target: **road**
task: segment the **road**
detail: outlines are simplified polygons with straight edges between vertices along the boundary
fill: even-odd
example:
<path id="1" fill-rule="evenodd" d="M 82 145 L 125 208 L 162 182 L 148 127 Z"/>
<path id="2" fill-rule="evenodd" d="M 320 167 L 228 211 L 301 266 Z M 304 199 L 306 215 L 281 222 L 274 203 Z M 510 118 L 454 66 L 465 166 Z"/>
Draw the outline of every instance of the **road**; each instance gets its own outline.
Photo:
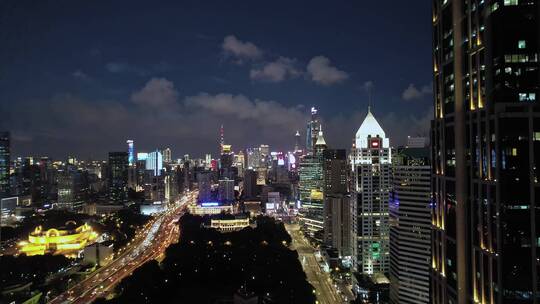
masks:
<path id="1" fill-rule="evenodd" d="M 161 258 L 167 247 L 171 244 L 178 241 L 180 230 L 177 221 L 183 213 L 187 204 L 196 199 L 197 195 L 195 191 L 184 197 L 166 212 L 158 215 L 137 232 L 135 239 L 130 242 L 119 254 L 117 258 L 107 265 L 97 270 L 68 290 L 49 302 L 50 304 L 71 303 L 90 303 L 100 297 L 106 297 L 110 295 L 114 292 L 114 287 L 123 279 L 128 276 L 136 269 L 148 261 Z"/>
<path id="2" fill-rule="evenodd" d="M 315 250 L 304 237 L 300 229 L 298 224 L 285 224 L 287 230 L 293 239 L 291 247 L 292 250 L 298 250 L 299 258 L 307 277 L 309 283 L 314 286 L 318 302 L 318 303 L 325 304 L 346 303 L 341 297 L 334 286 L 329 274 L 323 271 L 320 266 L 315 255 Z"/>

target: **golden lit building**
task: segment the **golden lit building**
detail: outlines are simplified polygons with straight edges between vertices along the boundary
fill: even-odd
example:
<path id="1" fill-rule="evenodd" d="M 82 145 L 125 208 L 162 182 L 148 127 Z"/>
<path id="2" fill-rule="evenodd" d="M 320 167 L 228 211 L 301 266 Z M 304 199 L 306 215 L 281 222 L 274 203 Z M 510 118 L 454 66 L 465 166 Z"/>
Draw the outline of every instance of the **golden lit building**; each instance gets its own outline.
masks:
<path id="1" fill-rule="evenodd" d="M 19 243 L 20 249 L 20 253 L 23 253 L 29 256 L 36 255 L 42 255 L 48 253 L 65 255 L 67 257 L 75 257 L 79 251 L 89 244 L 93 242 L 98 238 L 98 234 L 86 223 L 73 229 L 67 228 L 76 224 L 72 221 L 66 223 L 66 228 L 60 229 L 51 228 L 47 230 L 43 230 L 42 226 L 37 226 L 32 233 L 29 234 L 28 241 L 23 241 Z"/>

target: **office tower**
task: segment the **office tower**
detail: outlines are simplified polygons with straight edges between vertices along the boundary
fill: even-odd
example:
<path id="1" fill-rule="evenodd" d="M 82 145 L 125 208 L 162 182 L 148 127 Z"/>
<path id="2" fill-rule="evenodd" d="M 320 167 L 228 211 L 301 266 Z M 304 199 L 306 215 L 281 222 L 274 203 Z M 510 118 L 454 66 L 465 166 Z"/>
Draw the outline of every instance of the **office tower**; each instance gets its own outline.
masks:
<path id="1" fill-rule="evenodd" d="M 172 152 L 170 148 L 165 148 L 162 153 L 163 161 L 165 164 L 170 164 L 172 161 Z"/>
<path id="2" fill-rule="evenodd" d="M 356 251 L 355 256 L 358 272 L 369 275 L 387 273 L 389 269 L 389 238 L 388 215 L 388 202 L 391 185 L 390 179 L 391 171 L 391 152 L 388 138 L 368 107 L 368 112 L 356 135 L 351 157 L 352 165 L 352 192 L 353 205 L 356 209 L 353 213 L 353 226 L 356 242 L 353 246 Z"/>
<path id="3" fill-rule="evenodd" d="M 352 252 L 352 210 L 348 176 L 349 168 L 347 157 L 346 150 L 342 149 L 328 149 L 323 152 L 324 199 L 324 243 L 336 249 L 340 257 L 350 257 Z"/>
<path id="4" fill-rule="evenodd" d="M 154 176 L 158 176 L 161 175 L 163 167 L 163 157 L 161 152 L 157 150 L 156 151 L 149 153 L 148 154 L 146 161 L 146 170 L 152 171 Z"/>
<path id="5" fill-rule="evenodd" d="M 0 198 L 10 195 L 10 161 L 11 163 L 10 156 L 10 136 L 9 132 L 0 132 Z"/>
<path id="6" fill-rule="evenodd" d="M 263 145 L 265 144 L 261 145 L 260 145 L 259 149 L 260 153 L 260 160 L 259 158 L 260 163 L 259 163 L 258 167 L 264 168 L 268 168 L 269 165 L 271 160 L 270 157 L 270 147 L 267 145 Z"/>
<path id="7" fill-rule="evenodd" d="M 475 1 L 434 1 L 433 12 L 434 105 L 435 119 L 432 124 L 433 193 L 432 242 L 432 303 L 537 303 L 540 296 L 539 248 L 540 222 L 537 202 L 540 195 L 537 181 L 540 157 L 539 87 L 539 1 L 527 0 Z"/>
<path id="8" fill-rule="evenodd" d="M 66 168 L 58 172 L 57 177 L 57 209 L 64 209 L 73 211 L 82 209 L 89 189 L 87 178 L 82 171 L 70 166 L 66 166 Z"/>
<path id="9" fill-rule="evenodd" d="M 212 158 L 211 154 L 206 154 L 205 157 L 205 163 L 208 169 L 209 168 L 211 167 Z"/>
<path id="10" fill-rule="evenodd" d="M 134 166 L 136 161 L 135 154 L 134 145 L 134 141 L 132 140 L 127 140 L 128 150 L 128 162 L 129 166 Z"/>
<path id="11" fill-rule="evenodd" d="M 127 190 L 128 168 L 128 152 L 109 152 L 109 161 L 108 165 L 109 169 L 109 198 L 111 202 L 118 203 L 124 203 L 127 199 Z"/>
<path id="12" fill-rule="evenodd" d="M 389 209 L 390 221 L 390 302 L 395 304 L 402 303 L 418 304 L 429 303 L 430 288 L 431 248 L 431 173 L 429 147 L 422 148 L 406 148 L 393 155 L 393 188 L 391 192 Z"/>
<path id="13" fill-rule="evenodd" d="M 235 198 L 234 191 L 234 180 L 225 179 L 223 180 L 219 180 L 218 189 L 218 197 L 219 201 L 224 202 L 233 202 Z"/>
<path id="14" fill-rule="evenodd" d="M 324 204 L 323 191 L 324 187 L 323 182 L 323 152 L 327 147 L 319 125 L 318 127 L 319 131 L 317 140 L 311 154 L 306 155 L 301 158 L 299 170 L 299 192 L 301 207 L 299 213 L 299 219 L 302 226 L 305 231 L 319 242 L 323 242 L 324 224 Z"/>
<path id="15" fill-rule="evenodd" d="M 246 149 L 246 162 L 247 168 L 250 168 L 255 169 L 260 167 L 261 160 L 261 156 L 260 149 L 257 147 L 253 148 L 250 148 Z"/>
<path id="16" fill-rule="evenodd" d="M 296 152 L 301 151 L 301 147 L 300 143 L 301 137 L 300 132 L 297 130 L 295 134 L 295 140 L 294 153 L 298 153 Z"/>
<path id="17" fill-rule="evenodd" d="M 212 199 L 212 176 L 211 172 L 198 172 L 197 175 L 197 179 L 199 194 L 198 200 L 200 203 L 207 202 L 211 201 Z"/>
<path id="18" fill-rule="evenodd" d="M 257 178 L 257 171 L 256 171 L 252 169 L 248 169 L 244 171 L 244 173 L 243 194 L 245 199 L 254 199 L 258 195 Z"/>
<path id="19" fill-rule="evenodd" d="M 315 148 L 315 144 L 317 141 L 317 137 L 320 130 L 320 123 L 318 117 L 318 112 L 316 108 L 312 106 L 311 111 L 311 120 L 308 122 L 306 130 L 306 149 L 307 153 L 313 153 L 313 152 Z"/>

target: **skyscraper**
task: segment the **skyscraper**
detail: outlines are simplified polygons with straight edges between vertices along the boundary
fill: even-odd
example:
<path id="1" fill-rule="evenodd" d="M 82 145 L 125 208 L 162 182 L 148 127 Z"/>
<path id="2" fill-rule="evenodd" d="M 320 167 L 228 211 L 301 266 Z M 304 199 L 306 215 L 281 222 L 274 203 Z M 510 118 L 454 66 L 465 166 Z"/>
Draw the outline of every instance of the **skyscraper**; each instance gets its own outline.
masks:
<path id="1" fill-rule="evenodd" d="M 172 161 L 172 152 L 170 148 L 165 148 L 162 153 L 163 157 L 163 162 L 166 164 L 170 164 Z"/>
<path id="2" fill-rule="evenodd" d="M 406 148 L 393 155 L 393 188 L 391 195 L 389 209 L 390 221 L 390 303 L 414 304 L 429 303 L 430 288 L 431 248 L 431 173 L 429 148 Z"/>
<path id="3" fill-rule="evenodd" d="M 301 159 L 299 169 L 299 198 L 301 203 L 301 207 L 299 213 L 299 219 L 303 229 L 318 241 L 323 242 L 324 224 L 324 202 L 323 191 L 324 187 L 323 170 L 323 152 L 327 147 L 320 126 L 317 126 L 319 131 L 317 140 L 310 154 L 304 155 Z"/>
<path id="4" fill-rule="evenodd" d="M 161 152 L 157 150 L 156 151 L 149 153 L 148 154 L 146 161 L 146 170 L 148 170 L 152 171 L 154 176 L 160 176 L 163 168 L 163 157 Z"/>
<path id="5" fill-rule="evenodd" d="M 349 165 L 347 161 L 346 149 L 328 149 L 323 152 L 324 199 L 324 242 L 337 250 L 340 257 L 351 256 L 352 248 L 352 237 L 351 233 L 352 229 L 352 212 L 351 199 L 349 191 L 349 183 L 348 179 Z"/>
<path id="6" fill-rule="evenodd" d="M 225 179 L 223 180 L 219 180 L 218 191 L 218 199 L 222 202 L 233 202 L 235 198 L 234 195 L 234 180 Z"/>
<path id="7" fill-rule="evenodd" d="M 391 150 L 384 131 L 368 108 L 368 112 L 356 135 L 351 157 L 352 165 L 352 192 L 353 205 L 356 209 L 353 213 L 353 227 L 355 235 L 355 244 L 353 244 L 356 254 L 357 270 L 361 273 L 370 275 L 387 273 L 389 269 L 389 239 L 388 210 L 389 194 L 391 187 L 390 177 L 391 173 Z"/>
<path id="8" fill-rule="evenodd" d="M 311 107 L 311 120 L 308 122 L 306 132 L 306 149 L 308 153 L 313 153 L 317 139 L 320 129 L 320 124 L 318 116 L 318 111 L 315 107 Z"/>
<path id="9" fill-rule="evenodd" d="M 110 152 L 109 155 L 109 198 L 112 202 L 117 203 L 124 203 L 127 199 L 127 190 L 128 168 L 128 152 Z"/>
<path id="10" fill-rule="evenodd" d="M 206 172 L 198 172 L 197 175 L 197 179 L 199 194 L 198 201 L 201 203 L 208 202 L 212 200 L 212 173 L 208 171 L 204 171 Z"/>
<path id="11" fill-rule="evenodd" d="M 0 198 L 9 195 L 10 191 L 10 136 L 9 132 L 0 132 Z"/>
<path id="12" fill-rule="evenodd" d="M 128 150 L 128 160 L 129 166 L 133 166 L 135 165 L 136 157 L 135 159 L 134 141 L 132 140 L 127 140 Z"/>
<path id="13" fill-rule="evenodd" d="M 539 185 L 537 181 L 540 160 L 539 77 L 539 0 L 470 1 L 433 1 L 433 22 L 434 98 L 435 118 L 432 124 L 433 194 L 434 201 L 432 213 L 432 303 L 537 303 L 539 298 L 540 274 L 538 260 L 540 256 L 540 213 L 538 209 Z"/>

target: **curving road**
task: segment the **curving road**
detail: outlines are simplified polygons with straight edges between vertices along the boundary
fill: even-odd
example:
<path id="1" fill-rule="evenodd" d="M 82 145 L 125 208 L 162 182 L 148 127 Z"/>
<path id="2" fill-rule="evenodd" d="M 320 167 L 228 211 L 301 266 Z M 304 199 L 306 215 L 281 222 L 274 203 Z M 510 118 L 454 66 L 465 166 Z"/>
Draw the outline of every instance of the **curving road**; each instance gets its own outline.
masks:
<path id="1" fill-rule="evenodd" d="M 71 288 L 49 302 L 51 304 L 78 303 L 90 303 L 100 297 L 106 297 L 110 295 L 114 292 L 114 287 L 123 279 L 128 276 L 136 269 L 148 261 L 155 259 L 159 259 L 164 253 L 167 247 L 171 244 L 178 241 L 180 231 L 177 222 L 180 217 L 183 213 L 187 204 L 195 200 L 197 196 L 197 192 L 192 192 L 184 197 L 166 212 L 158 215 L 137 232 L 136 236 L 119 254 L 117 258 L 107 265 L 97 270 Z"/>

